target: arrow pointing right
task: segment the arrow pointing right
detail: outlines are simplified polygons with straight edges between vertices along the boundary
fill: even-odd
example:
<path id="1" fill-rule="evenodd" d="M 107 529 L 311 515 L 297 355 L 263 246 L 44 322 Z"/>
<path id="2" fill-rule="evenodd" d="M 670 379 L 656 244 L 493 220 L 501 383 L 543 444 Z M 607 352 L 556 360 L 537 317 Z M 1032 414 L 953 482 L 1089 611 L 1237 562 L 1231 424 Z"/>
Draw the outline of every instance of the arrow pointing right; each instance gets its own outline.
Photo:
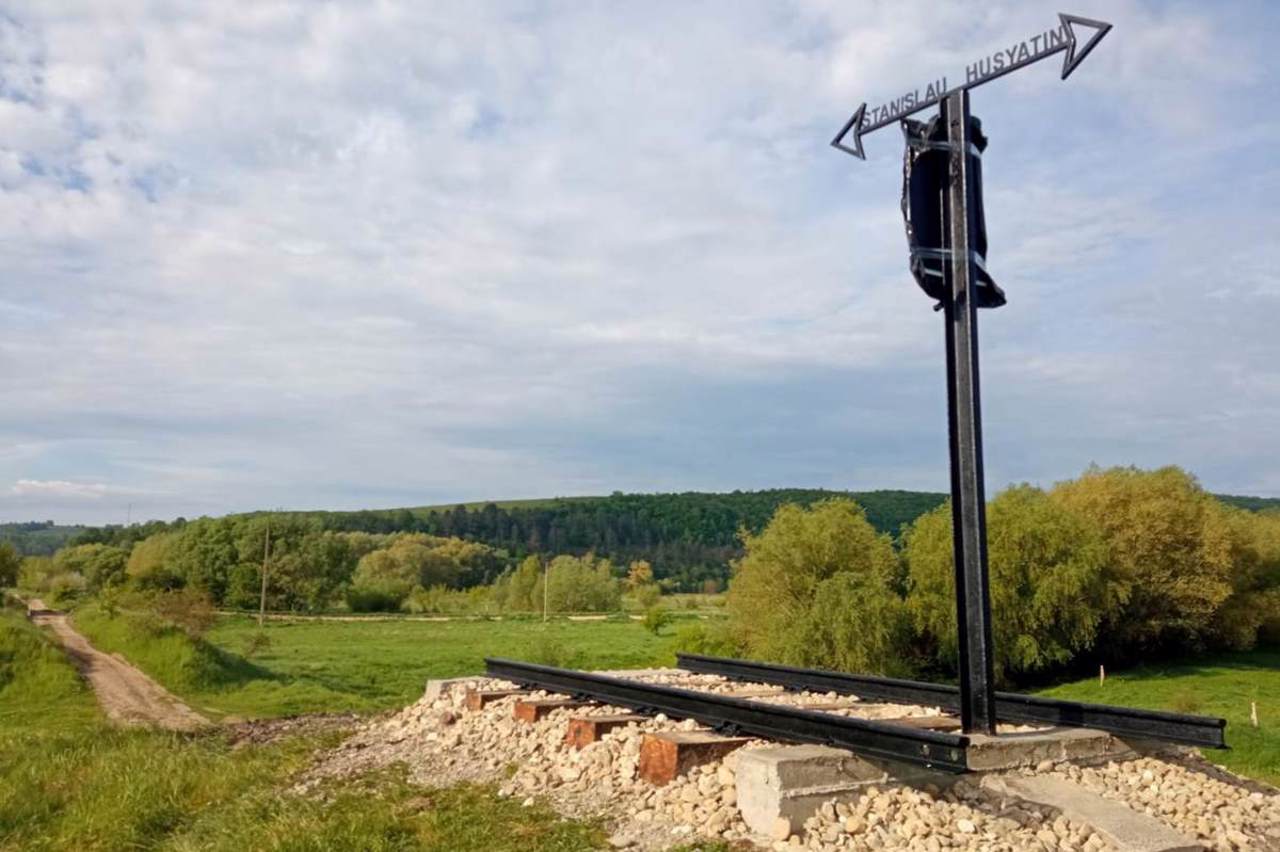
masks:
<path id="1" fill-rule="evenodd" d="M 1113 26 L 1108 23 L 1059 12 L 1059 18 L 1068 35 L 1068 43 L 1061 75 L 1061 79 L 1065 80 L 1072 72 L 1094 48 Z M 1083 47 L 1077 50 L 1078 40 L 1073 25 L 1078 25 L 1095 29 L 1095 31 Z"/>

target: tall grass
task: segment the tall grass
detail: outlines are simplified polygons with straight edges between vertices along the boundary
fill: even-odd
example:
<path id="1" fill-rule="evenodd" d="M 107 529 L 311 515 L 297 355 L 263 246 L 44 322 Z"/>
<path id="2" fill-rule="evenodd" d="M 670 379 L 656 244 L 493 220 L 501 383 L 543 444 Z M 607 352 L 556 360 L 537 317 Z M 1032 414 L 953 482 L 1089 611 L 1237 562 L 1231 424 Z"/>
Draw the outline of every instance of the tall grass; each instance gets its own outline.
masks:
<path id="1" fill-rule="evenodd" d="M 74 624 L 99 649 L 122 654 L 172 691 L 207 691 L 238 687 L 257 679 L 272 679 L 272 673 L 255 665 L 233 651 L 218 647 L 201 638 L 193 637 L 177 626 L 163 623 L 153 616 L 125 613 L 110 615 L 94 603 L 75 611 Z"/>

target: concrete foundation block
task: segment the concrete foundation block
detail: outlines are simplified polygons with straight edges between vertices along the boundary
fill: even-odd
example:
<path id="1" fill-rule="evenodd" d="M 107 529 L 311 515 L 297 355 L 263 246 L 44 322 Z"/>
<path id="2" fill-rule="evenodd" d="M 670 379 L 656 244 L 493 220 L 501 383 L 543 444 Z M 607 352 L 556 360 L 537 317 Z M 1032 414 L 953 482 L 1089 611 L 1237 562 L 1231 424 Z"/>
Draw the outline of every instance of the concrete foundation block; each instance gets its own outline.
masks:
<path id="1" fill-rule="evenodd" d="M 426 702 L 433 702 L 456 689 L 466 686 L 474 682 L 475 678 L 467 677 L 459 678 L 429 679 L 426 683 L 423 696 L 420 700 Z"/>
<path id="2" fill-rule="evenodd" d="M 1068 760 L 1085 761 L 1092 759 L 1111 759 L 1117 746 L 1110 735 L 1101 731 L 1077 728 L 1051 728 L 1040 731 L 1020 733 L 1005 733 L 994 737 L 983 734 L 970 734 L 967 755 L 968 768 L 973 771 L 996 771 L 1037 765 L 1046 761 L 1056 762 Z"/>
<path id="3" fill-rule="evenodd" d="M 675 731 L 656 734 L 647 734 L 642 741 L 639 766 L 640 778 L 659 786 L 667 784 L 679 775 L 691 768 L 720 759 L 749 742 L 748 738 L 720 736 L 709 731 Z"/>
<path id="4" fill-rule="evenodd" d="M 645 717 L 637 714 L 611 714 L 607 715 L 583 716 L 570 719 L 564 742 L 573 748 L 579 749 L 598 741 L 611 730 L 644 721 Z"/>
<path id="5" fill-rule="evenodd" d="M 982 787 L 995 793 L 1053 808 L 1074 822 L 1088 826 L 1122 852 L 1200 852 L 1204 847 L 1196 841 L 1174 830 L 1159 820 L 1133 810 L 1118 802 L 1106 799 L 1065 779 L 1049 776 L 1024 777 L 991 775 L 982 779 Z"/>
<path id="6" fill-rule="evenodd" d="M 887 780 L 886 769 L 844 750 L 816 745 L 771 746 L 742 752 L 737 756 L 736 779 L 738 806 L 745 823 L 756 833 L 777 837 L 784 823 L 796 830 L 825 802 L 833 799 L 846 801 L 857 799 L 863 786 Z"/>

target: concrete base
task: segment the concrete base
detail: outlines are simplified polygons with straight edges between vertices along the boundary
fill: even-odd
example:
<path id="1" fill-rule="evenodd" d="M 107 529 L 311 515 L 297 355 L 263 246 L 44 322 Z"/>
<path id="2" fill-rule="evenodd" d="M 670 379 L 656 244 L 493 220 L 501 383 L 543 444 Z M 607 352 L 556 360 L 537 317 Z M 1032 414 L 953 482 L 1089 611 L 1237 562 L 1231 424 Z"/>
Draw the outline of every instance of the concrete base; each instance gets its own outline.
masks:
<path id="1" fill-rule="evenodd" d="M 983 788 L 998 794 L 1031 802 L 1053 808 L 1074 822 L 1088 826 L 1122 852 L 1199 852 L 1204 848 L 1200 843 L 1177 832 L 1159 820 L 1093 793 L 1065 779 L 1047 776 L 1031 777 L 987 776 L 982 781 Z"/>
<path id="2" fill-rule="evenodd" d="M 421 701 L 434 702 L 455 688 L 474 684 L 476 677 L 460 677 L 458 678 L 432 679 L 427 680 Z"/>
<path id="3" fill-rule="evenodd" d="M 1023 733 L 1005 733 L 994 737 L 983 734 L 970 734 L 967 755 L 968 768 L 972 771 L 997 771 L 1025 767 L 1034 767 L 1045 762 L 1071 761 L 1079 763 L 1102 762 L 1124 758 L 1134 753 L 1127 743 L 1103 731 L 1079 728 L 1050 728 L 1045 730 Z"/>
<path id="4" fill-rule="evenodd" d="M 858 797 L 863 786 L 887 780 L 888 773 L 884 767 L 861 758 L 846 750 L 814 745 L 768 747 L 743 751 L 737 755 L 736 780 L 738 805 L 745 824 L 755 832 L 782 840 L 800 830 L 804 821 L 815 813 L 822 803 L 833 799 L 849 801 Z"/>

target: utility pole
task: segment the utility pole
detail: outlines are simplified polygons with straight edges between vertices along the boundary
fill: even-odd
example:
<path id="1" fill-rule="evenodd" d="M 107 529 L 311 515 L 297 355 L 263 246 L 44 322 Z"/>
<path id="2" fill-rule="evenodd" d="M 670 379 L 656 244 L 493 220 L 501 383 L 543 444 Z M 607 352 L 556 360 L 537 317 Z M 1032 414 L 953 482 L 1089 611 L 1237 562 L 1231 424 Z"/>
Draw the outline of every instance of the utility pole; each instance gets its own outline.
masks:
<path id="1" fill-rule="evenodd" d="M 264 626 L 265 618 L 265 610 L 267 586 L 267 574 L 270 550 L 270 517 L 268 516 L 266 522 L 266 529 L 264 547 L 264 555 L 262 564 L 261 575 L 260 609 L 258 619 L 258 625 L 261 630 Z"/>
<path id="2" fill-rule="evenodd" d="M 550 562 L 548 562 L 544 569 L 544 625 L 548 620 L 549 581 L 549 576 Z"/>

